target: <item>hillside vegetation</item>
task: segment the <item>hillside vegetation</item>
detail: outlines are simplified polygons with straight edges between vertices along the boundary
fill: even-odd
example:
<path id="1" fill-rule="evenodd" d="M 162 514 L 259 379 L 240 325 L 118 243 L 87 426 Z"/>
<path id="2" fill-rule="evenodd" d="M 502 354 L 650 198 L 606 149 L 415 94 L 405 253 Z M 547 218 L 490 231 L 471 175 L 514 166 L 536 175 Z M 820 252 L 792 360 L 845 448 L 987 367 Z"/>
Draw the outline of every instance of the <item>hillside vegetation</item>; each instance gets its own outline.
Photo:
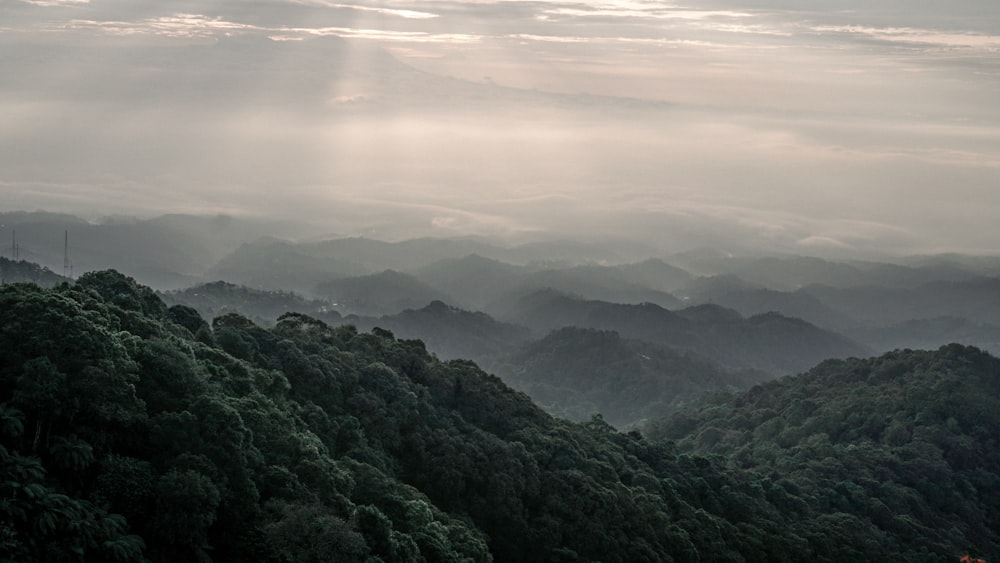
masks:
<path id="1" fill-rule="evenodd" d="M 1000 360 L 976 349 L 951 344 L 936 351 L 898 351 L 876 358 L 825 362 L 804 375 L 765 383 L 744 394 L 721 398 L 650 427 L 651 437 L 674 440 L 681 451 L 696 455 L 722 456 L 730 467 L 773 478 L 779 487 L 767 497 L 794 520 L 789 531 L 799 536 L 820 513 L 842 529 L 833 529 L 826 543 L 816 545 L 817 552 L 832 555 L 845 548 L 836 539 L 851 528 L 869 531 L 859 549 L 873 549 L 876 543 L 888 545 L 906 561 L 933 560 L 931 553 L 945 554 L 958 537 L 996 554 L 1000 548 L 1000 447 Z M 843 537 L 857 543 L 861 537 Z"/>
<path id="2" fill-rule="evenodd" d="M 0 559 L 19 561 L 591 561 L 871 561 L 880 560 L 937 561 L 956 557 L 970 541 L 995 552 L 997 495 L 996 359 L 961 347 L 923 356 L 918 370 L 905 363 L 884 371 L 862 361 L 826 364 L 802 382 L 831 379 L 846 366 L 874 367 L 852 384 L 880 383 L 886 413 L 901 401 L 911 409 L 902 429 L 882 432 L 876 425 L 828 433 L 830 442 L 770 467 L 734 451 L 731 459 L 689 451 L 687 433 L 673 434 L 681 446 L 616 432 L 598 416 L 582 425 L 558 420 L 468 361 L 437 361 L 418 340 L 400 340 L 381 328 L 365 334 L 292 312 L 267 330 L 234 313 L 207 322 L 188 306 L 167 307 L 154 292 L 111 270 L 48 289 L 20 283 L 0 288 Z M 759 388 L 728 406 L 719 402 L 686 423 L 694 430 L 712 408 L 746 408 L 746 418 L 768 416 L 749 407 L 752 401 L 783 400 L 778 388 Z M 872 458 L 846 453 L 859 472 L 830 483 L 822 480 L 825 463 L 839 469 L 837 449 L 871 451 Z M 815 400 L 817 413 L 832 396 L 804 387 L 799 400 Z M 921 376 L 923 393 L 910 393 L 907 373 Z M 882 448 L 900 448 L 897 461 L 876 457 Z M 882 415 L 860 405 L 841 416 Z M 776 453 L 795 444 L 782 442 L 771 447 Z M 774 385 L 798 386 L 789 379 Z"/>

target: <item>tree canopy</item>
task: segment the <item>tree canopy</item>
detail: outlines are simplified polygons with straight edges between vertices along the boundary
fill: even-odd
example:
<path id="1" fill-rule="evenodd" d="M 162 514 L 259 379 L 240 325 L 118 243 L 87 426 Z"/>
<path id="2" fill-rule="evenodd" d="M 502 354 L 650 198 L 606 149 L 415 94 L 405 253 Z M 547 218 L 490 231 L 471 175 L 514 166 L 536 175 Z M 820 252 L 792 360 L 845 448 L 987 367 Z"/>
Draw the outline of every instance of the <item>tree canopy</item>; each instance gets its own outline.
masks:
<path id="1" fill-rule="evenodd" d="M 744 411 L 744 426 L 762 434 L 761 451 L 722 457 L 712 447 L 732 441 L 728 427 L 671 435 L 682 423 L 695 430 L 711 408 L 742 409 L 719 402 L 657 432 L 680 440 L 676 444 L 618 432 L 598 417 L 576 424 L 548 416 L 526 397 L 466 360 L 438 361 L 419 340 L 398 339 L 388 329 L 363 333 L 350 326 L 334 327 L 300 313 L 284 315 L 268 330 L 235 313 L 200 323 L 192 311 L 169 309 L 157 296 L 128 277 L 109 270 L 49 289 L 20 283 L 0 287 L 0 557 L 17 561 L 573 561 L 804 561 L 874 560 L 902 554 L 915 561 L 959 555 L 968 541 L 994 553 L 997 498 L 996 405 L 982 395 L 996 392 L 996 359 L 964 349 L 945 350 L 921 363 L 892 363 L 865 373 L 865 380 L 891 382 L 901 374 L 918 373 L 928 381 L 915 395 L 900 383 L 897 391 L 912 408 L 912 418 L 868 421 L 877 410 L 850 410 L 839 434 L 831 421 L 827 439 L 784 435 L 786 427 L 758 419 L 790 409 L 752 390 L 742 401 L 760 401 L 760 412 Z M 796 445 L 801 459 L 774 466 L 747 462 Z M 787 412 L 801 425 L 822 408 L 822 396 Z M 868 471 L 836 482 L 821 480 L 827 464 Z M 895 459 L 836 453 L 862 447 L 877 453 L 884 443 L 894 451 Z M 820 366 L 813 379 L 854 366 L 841 363 Z M 799 403 L 811 400 L 803 387 Z"/>

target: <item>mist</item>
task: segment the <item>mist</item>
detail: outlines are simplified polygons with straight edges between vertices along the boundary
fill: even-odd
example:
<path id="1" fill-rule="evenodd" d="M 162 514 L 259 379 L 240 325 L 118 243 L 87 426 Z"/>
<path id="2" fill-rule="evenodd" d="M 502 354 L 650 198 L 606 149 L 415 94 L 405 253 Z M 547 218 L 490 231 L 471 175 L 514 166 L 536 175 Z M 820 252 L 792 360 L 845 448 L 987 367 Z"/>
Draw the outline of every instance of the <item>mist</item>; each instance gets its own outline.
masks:
<path id="1" fill-rule="evenodd" d="M 674 252 L 695 246 L 738 246 L 808 254 L 868 255 L 950 251 L 994 252 L 999 229 L 995 211 L 1000 205 L 1000 109 L 994 101 L 1000 86 L 1000 28 L 984 2 L 949 3 L 947 15 L 932 3 L 879 2 L 854 6 L 718 0 L 687 7 L 658 2 L 511 2 L 337 3 L 324 1 L 173 3 L 36 0 L 7 3 L 0 10 L 0 186 L 3 210 L 47 209 L 97 218 L 110 215 L 215 214 L 307 222 L 324 231 L 394 240 L 418 236 L 487 236 L 512 242 L 558 238 L 635 240 Z"/>

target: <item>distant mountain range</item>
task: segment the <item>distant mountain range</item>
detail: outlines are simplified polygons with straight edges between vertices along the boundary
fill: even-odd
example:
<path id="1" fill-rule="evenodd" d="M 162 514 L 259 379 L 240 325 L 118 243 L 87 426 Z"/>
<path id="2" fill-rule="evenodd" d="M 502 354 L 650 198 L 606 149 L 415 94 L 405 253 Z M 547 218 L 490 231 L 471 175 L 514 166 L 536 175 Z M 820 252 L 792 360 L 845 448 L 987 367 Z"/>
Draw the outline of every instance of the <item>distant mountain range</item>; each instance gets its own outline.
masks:
<path id="1" fill-rule="evenodd" d="M 525 345 L 492 363 L 488 368 L 502 377 L 508 385 L 526 392 L 534 401 L 553 414 L 572 420 L 584 421 L 599 413 L 607 422 L 621 428 L 638 425 L 645 420 L 666 416 L 708 392 L 743 389 L 770 376 L 762 372 L 747 370 L 736 372 L 726 370 L 707 358 L 642 341 L 624 338 L 612 331 L 567 327 L 554 331 L 542 339 Z"/>
<path id="2" fill-rule="evenodd" d="M 214 264 L 246 242 L 254 240 L 265 234 L 288 237 L 303 236 L 312 231 L 308 226 L 272 221 L 262 221 L 221 216 L 166 215 L 152 219 L 110 218 L 97 222 L 91 222 L 71 215 L 43 212 L 0 212 L 0 228 L 6 241 L 16 240 L 21 258 L 61 272 L 67 254 L 76 277 L 88 271 L 112 268 L 117 269 L 159 289 L 173 289 L 185 287 L 204 280 L 203 276 Z M 10 256 L 9 245 L 3 245 L 1 254 Z"/>
<path id="3" fill-rule="evenodd" d="M 496 305 L 491 312 L 499 319 L 523 325 L 541 333 L 568 326 L 613 330 L 626 337 L 698 353 L 732 367 L 759 369 L 773 373 L 790 373 L 806 369 L 825 358 L 868 355 L 869 351 L 864 347 L 844 337 L 819 328 L 804 321 L 771 313 L 745 318 L 735 311 L 711 305 L 670 311 L 652 303 L 631 305 L 584 299 L 548 290 L 527 295 L 507 303 Z"/>
<path id="4" fill-rule="evenodd" d="M 732 374 L 750 370 L 774 376 L 804 371 L 826 358 L 858 357 L 900 348 L 932 349 L 956 341 L 1000 353 L 1000 258 L 956 255 L 902 257 L 889 261 L 830 260 L 805 256 L 759 256 L 704 248 L 673 255 L 636 258 L 639 252 L 655 252 L 641 245 L 548 241 L 511 245 L 479 237 L 447 239 L 424 238 L 391 242 L 359 237 L 330 236 L 311 226 L 219 216 L 170 215 L 152 219 L 113 218 L 94 223 L 69 215 L 19 212 L 0 214 L 0 228 L 28 261 L 3 260 L 0 275 L 4 282 L 31 281 L 50 286 L 60 282 L 67 232 L 73 272 L 112 267 L 160 289 L 166 302 L 191 306 L 207 319 L 234 312 L 269 327 L 287 310 L 308 315 L 332 325 L 353 324 L 363 331 L 378 327 L 407 339 L 419 339 L 443 359 L 468 358 L 511 379 L 555 412 L 578 417 L 597 408 L 619 424 L 631 423 L 698 390 L 740 387 L 742 380 Z M 534 354 L 554 344 L 553 330 L 564 340 L 575 338 L 608 347 L 607 353 L 671 357 L 666 367 L 595 362 L 593 374 L 580 378 L 574 391 L 558 372 L 544 373 L 535 368 L 546 364 Z M 591 394 L 597 372 L 610 381 L 630 381 L 623 389 L 648 389 L 649 400 L 628 415 L 611 396 Z M 677 358 L 696 358 L 703 370 L 701 384 L 681 385 L 675 377 Z M 686 389 L 672 398 L 653 391 L 667 389 Z M 588 333 L 563 332 L 572 328 L 613 336 L 598 338 Z M 655 373 L 653 387 L 644 387 Z"/>
<path id="5" fill-rule="evenodd" d="M 336 279 L 321 283 L 316 288 L 315 292 L 332 303 L 338 310 L 364 316 L 378 316 L 394 314 L 409 309 L 420 308 L 434 301 L 449 300 L 448 295 L 421 281 L 413 276 L 392 270 L 386 270 L 381 273 Z"/>
<path id="6" fill-rule="evenodd" d="M 486 313 L 462 310 L 438 301 L 390 315 L 377 316 L 339 315 L 328 301 L 306 299 L 288 292 L 257 290 L 219 281 L 161 295 L 167 303 L 191 306 L 208 319 L 233 312 L 270 327 L 285 310 L 311 315 L 333 326 L 354 325 L 360 331 L 387 330 L 399 338 L 422 340 L 428 350 L 443 359 L 470 358 L 528 394 L 552 413 L 580 421 L 600 412 L 614 425 L 629 426 L 651 417 L 667 415 L 705 392 L 740 389 L 788 370 L 772 365 L 781 363 L 780 356 L 790 352 L 781 344 L 788 339 L 799 349 L 794 361 L 806 362 L 800 350 L 807 349 L 809 338 L 841 340 L 803 322 L 769 315 L 745 319 L 734 311 L 707 305 L 672 313 L 655 305 L 633 306 L 648 315 L 630 315 L 628 307 L 605 302 L 586 302 L 548 290 L 531 295 L 516 303 L 534 310 L 543 317 L 562 307 L 565 315 L 592 309 L 603 313 L 593 316 L 553 316 L 553 324 L 521 324 L 498 321 Z M 845 344 L 845 348 L 815 354 L 817 358 L 842 357 L 861 349 Z M 604 318 L 617 319 L 616 331 L 587 328 L 592 322 L 600 326 Z M 676 322 L 673 339 L 656 329 Z M 740 338 L 752 343 L 736 352 L 718 353 L 735 347 Z M 795 333 L 793 338 L 773 325 L 790 324 Z M 755 355 L 745 352 L 746 347 L 757 348 Z M 772 369 L 760 369 L 759 363 L 769 365 Z"/>
<path id="7" fill-rule="evenodd" d="M 255 289 L 222 281 L 218 281 L 199 285 L 184 289 L 160 293 L 161 297 L 167 305 L 184 305 L 194 308 L 204 318 L 210 320 L 229 313 L 236 313 L 246 317 L 262 326 L 273 326 L 278 318 L 285 313 L 292 312 L 305 314 L 332 324 L 339 324 L 342 316 L 324 301 L 307 299 L 295 293 L 283 291 Z"/>

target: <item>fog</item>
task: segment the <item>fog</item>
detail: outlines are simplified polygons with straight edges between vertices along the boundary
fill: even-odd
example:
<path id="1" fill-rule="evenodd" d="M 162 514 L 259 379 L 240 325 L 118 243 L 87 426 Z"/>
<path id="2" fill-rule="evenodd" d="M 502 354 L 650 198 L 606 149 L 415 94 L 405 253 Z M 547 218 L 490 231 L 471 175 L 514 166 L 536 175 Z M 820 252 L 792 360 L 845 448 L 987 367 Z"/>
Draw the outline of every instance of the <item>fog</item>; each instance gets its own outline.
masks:
<path id="1" fill-rule="evenodd" d="M 560 237 L 635 239 L 667 250 L 736 244 L 777 251 L 858 255 L 949 251 L 996 252 L 1000 233 L 1000 105 L 1000 13 L 991 2 L 816 2 L 709 0 L 683 5 L 655 1 L 547 2 L 452 0 L 417 2 L 336 2 L 324 0 L 177 2 L 74 0 L 9 0 L 0 6 L 0 210 L 43 209 L 98 217 L 117 214 L 214 213 L 308 221 L 330 232 L 385 237 L 485 235 L 515 241 Z"/>

